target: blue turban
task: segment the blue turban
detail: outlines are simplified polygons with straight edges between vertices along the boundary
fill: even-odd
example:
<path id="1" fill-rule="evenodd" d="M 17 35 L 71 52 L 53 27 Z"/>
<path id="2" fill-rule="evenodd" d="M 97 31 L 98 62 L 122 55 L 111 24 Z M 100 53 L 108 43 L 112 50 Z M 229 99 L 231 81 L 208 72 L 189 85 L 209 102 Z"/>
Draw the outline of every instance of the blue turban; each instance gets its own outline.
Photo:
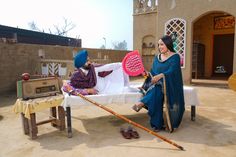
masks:
<path id="1" fill-rule="evenodd" d="M 76 68 L 80 68 L 80 67 L 84 66 L 87 61 L 87 59 L 88 55 L 87 50 L 82 50 L 78 53 L 77 54 L 74 59 L 74 65 Z"/>

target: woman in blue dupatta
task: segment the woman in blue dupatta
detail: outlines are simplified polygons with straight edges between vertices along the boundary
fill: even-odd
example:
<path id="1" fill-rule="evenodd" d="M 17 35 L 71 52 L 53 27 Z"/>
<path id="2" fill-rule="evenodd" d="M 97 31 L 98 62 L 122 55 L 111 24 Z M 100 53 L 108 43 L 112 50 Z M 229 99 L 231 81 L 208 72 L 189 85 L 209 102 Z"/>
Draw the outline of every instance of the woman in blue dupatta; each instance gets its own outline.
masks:
<path id="1" fill-rule="evenodd" d="M 150 124 L 154 131 L 159 131 L 164 128 L 163 109 L 163 104 L 167 104 L 169 108 L 169 117 L 171 128 L 170 132 L 172 132 L 174 128 L 178 128 L 182 120 L 183 115 L 185 110 L 184 98 L 183 89 L 183 83 L 180 62 L 180 58 L 179 54 L 175 53 L 172 40 L 170 36 L 164 35 L 158 42 L 159 54 L 156 55 L 153 62 L 152 68 L 150 72 L 152 76 L 152 84 L 156 85 L 152 88 L 150 88 L 140 101 L 140 102 L 136 104 L 132 107 L 137 113 L 143 107 L 147 107 L 148 111 L 148 115 L 150 116 Z"/>

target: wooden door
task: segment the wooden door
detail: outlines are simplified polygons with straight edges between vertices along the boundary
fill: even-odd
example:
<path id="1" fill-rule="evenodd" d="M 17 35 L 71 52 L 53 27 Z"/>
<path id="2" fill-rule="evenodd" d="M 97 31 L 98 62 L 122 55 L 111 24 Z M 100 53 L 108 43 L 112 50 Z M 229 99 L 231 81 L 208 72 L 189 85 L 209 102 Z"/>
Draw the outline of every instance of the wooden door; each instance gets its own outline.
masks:
<path id="1" fill-rule="evenodd" d="M 234 42 L 234 34 L 225 34 L 221 35 L 214 35 L 213 56 L 213 76 L 221 76 L 226 77 L 231 75 L 232 74 L 233 66 L 233 60 Z"/>

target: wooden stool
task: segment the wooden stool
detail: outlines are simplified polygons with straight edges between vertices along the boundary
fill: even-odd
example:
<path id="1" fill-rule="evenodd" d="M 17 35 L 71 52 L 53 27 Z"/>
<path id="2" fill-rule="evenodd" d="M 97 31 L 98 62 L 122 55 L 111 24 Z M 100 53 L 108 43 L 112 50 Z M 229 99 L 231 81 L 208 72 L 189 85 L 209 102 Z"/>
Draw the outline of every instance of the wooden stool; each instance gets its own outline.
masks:
<path id="1" fill-rule="evenodd" d="M 36 139 L 37 137 L 38 130 L 37 126 L 40 125 L 48 123 L 51 123 L 52 126 L 57 128 L 61 131 L 65 130 L 65 112 L 63 107 L 62 106 L 59 106 L 55 107 L 50 107 L 50 114 L 49 119 L 42 121 L 36 122 L 36 113 L 31 113 L 30 115 L 30 119 L 26 118 L 24 114 L 22 113 L 21 112 L 22 124 L 24 134 L 28 135 L 32 138 L 30 139 Z"/>

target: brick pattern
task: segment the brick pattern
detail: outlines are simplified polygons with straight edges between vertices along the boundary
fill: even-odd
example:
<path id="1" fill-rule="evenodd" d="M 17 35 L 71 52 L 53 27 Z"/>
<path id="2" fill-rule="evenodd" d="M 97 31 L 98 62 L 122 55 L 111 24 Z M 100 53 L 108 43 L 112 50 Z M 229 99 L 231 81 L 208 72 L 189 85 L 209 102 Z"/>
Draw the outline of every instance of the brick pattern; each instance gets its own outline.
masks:
<path id="1" fill-rule="evenodd" d="M 38 56 L 39 51 L 43 50 L 45 54 L 45 59 L 68 60 L 73 60 L 73 55 L 72 51 L 75 50 L 77 51 L 81 49 L 87 49 L 89 54 L 90 58 L 96 60 L 96 62 L 101 63 L 121 62 L 123 58 L 128 51 L 124 51 L 105 49 L 96 49 L 82 48 L 78 48 L 63 46 L 38 45 L 30 44 L 20 44 L 0 43 L 0 64 L 1 62 L 0 71 L 0 93 L 9 92 L 16 92 L 16 81 L 21 79 L 21 74 L 27 72 L 31 74 L 39 74 L 41 71 L 41 67 L 40 60 L 43 59 Z"/>

